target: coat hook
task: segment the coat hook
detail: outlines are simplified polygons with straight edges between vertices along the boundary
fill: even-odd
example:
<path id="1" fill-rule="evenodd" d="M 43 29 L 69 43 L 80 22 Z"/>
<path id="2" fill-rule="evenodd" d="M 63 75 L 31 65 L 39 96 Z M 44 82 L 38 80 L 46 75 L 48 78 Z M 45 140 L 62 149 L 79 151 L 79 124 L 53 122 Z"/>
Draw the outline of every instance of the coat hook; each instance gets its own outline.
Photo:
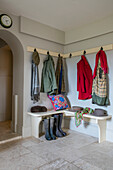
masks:
<path id="1" fill-rule="evenodd" d="M 86 51 L 84 49 L 83 55 L 87 54 L 86 53 Z"/>
<path id="2" fill-rule="evenodd" d="M 73 57 L 72 56 L 72 54 L 70 52 L 69 58 Z"/>
<path id="3" fill-rule="evenodd" d="M 49 55 L 49 51 L 47 51 L 48 56 Z"/>
<path id="4" fill-rule="evenodd" d="M 103 48 L 102 46 L 100 50 L 103 50 Z"/>

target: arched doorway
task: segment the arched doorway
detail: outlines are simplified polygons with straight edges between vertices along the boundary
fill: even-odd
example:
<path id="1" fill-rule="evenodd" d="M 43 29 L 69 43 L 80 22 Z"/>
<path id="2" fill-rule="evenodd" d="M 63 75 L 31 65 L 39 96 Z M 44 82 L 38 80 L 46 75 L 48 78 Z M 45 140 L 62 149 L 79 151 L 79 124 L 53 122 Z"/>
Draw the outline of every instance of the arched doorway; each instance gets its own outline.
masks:
<path id="1" fill-rule="evenodd" d="M 12 119 L 12 92 L 13 74 L 13 58 L 11 50 L 5 41 L 0 38 L 0 141 L 11 137 L 11 138 L 16 136 L 16 134 L 12 133 L 11 125 Z"/>
<path id="2" fill-rule="evenodd" d="M 20 40 L 13 34 L 10 32 L 6 30 L 0 30 L 0 38 L 5 41 L 10 48 L 12 52 L 13 58 L 13 74 L 12 91 L 12 130 L 15 131 L 15 99 L 14 97 L 17 96 L 18 98 L 16 109 L 17 115 L 16 115 L 17 117 L 16 132 L 21 135 L 22 135 L 23 117 L 23 92 L 24 82 L 23 84 L 24 78 L 24 50 Z"/>

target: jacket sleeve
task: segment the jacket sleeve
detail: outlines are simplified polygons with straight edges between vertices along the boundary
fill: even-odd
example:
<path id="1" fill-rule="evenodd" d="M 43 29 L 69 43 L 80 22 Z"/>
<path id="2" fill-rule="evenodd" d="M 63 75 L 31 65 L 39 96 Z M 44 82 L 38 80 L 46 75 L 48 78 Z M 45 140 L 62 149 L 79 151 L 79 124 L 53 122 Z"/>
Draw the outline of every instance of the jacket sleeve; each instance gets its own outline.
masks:
<path id="1" fill-rule="evenodd" d="M 82 63 L 77 63 L 77 91 L 85 92 L 85 83 L 84 70 L 84 66 L 82 66 Z"/>
<path id="2" fill-rule="evenodd" d="M 49 78 L 51 82 L 51 87 L 52 89 L 50 90 L 55 91 L 53 90 L 57 89 L 56 79 L 55 75 L 55 71 L 53 63 L 51 61 L 50 65 L 49 74 Z"/>
<path id="3" fill-rule="evenodd" d="M 80 73 L 80 78 L 81 90 L 83 92 L 85 92 L 85 82 L 84 71 L 82 67 Z"/>
<path id="4" fill-rule="evenodd" d="M 40 92 L 44 92 L 44 67 L 42 70 L 41 83 L 41 87 Z"/>

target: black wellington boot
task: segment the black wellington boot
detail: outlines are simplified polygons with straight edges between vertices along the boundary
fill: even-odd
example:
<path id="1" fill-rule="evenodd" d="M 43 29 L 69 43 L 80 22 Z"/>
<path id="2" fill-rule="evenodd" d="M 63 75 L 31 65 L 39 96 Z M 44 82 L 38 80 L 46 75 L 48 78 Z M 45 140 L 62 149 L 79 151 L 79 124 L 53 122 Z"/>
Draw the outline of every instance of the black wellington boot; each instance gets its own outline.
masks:
<path id="1" fill-rule="evenodd" d="M 54 117 L 51 117 L 50 120 L 50 135 L 53 140 L 57 139 L 56 138 L 56 137 L 53 133 L 54 120 Z"/>
<path id="2" fill-rule="evenodd" d="M 45 119 L 44 120 L 44 124 L 45 132 L 45 136 L 46 140 L 51 140 L 51 137 L 49 131 L 49 118 Z"/>
<path id="3" fill-rule="evenodd" d="M 60 132 L 61 132 L 63 136 L 64 136 L 68 135 L 63 131 L 61 127 L 62 123 L 63 115 L 61 112 L 59 115 L 59 127 L 58 127 Z"/>
<path id="4" fill-rule="evenodd" d="M 59 128 L 59 115 L 54 115 L 55 121 L 55 128 L 54 126 L 55 131 L 54 132 L 56 137 L 63 137 L 62 133 L 60 132 L 58 126 Z"/>

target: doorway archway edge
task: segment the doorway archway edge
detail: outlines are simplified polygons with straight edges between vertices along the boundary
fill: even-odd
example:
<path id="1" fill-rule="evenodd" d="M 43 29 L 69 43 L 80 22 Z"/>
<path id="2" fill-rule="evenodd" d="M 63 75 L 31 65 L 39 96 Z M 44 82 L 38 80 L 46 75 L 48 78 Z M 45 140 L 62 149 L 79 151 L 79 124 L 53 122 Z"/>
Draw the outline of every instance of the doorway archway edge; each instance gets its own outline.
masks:
<path id="1" fill-rule="evenodd" d="M 13 94 L 11 95 L 18 95 L 18 99 L 17 114 L 17 133 L 21 135 L 22 135 L 23 120 L 24 114 L 23 116 L 24 110 L 24 102 L 23 104 L 24 98 L 24 79 L 24 45 L 23 47 L 22 42 L 19 37 L 15 32 L 13 33 L 8 30 L 4 29 L 0 29 L 0 38 L 4 40 L 8 44 L 11 49 L 13 56 Z M 13 110 L 13 115 L 15 119 L 15 114 Z M 14 107 L 14 101 L 13 103 L 13 109 Z M 14 125 L 14 121 L 12 124 Z"/>

